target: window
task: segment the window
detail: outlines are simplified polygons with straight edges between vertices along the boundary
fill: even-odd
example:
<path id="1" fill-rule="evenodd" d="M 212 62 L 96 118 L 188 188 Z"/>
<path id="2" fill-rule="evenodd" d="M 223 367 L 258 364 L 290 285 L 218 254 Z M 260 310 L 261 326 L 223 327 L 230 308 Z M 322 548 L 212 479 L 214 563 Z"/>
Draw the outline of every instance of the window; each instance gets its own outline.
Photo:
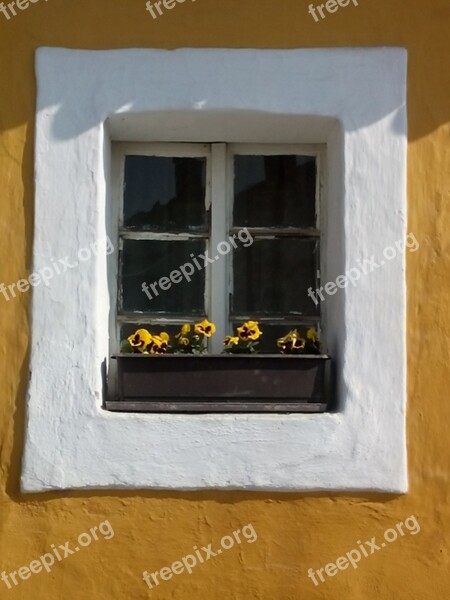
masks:
<path id="1" fill-rule="evenodd" d="M 319 146 L 222 144 L 124 144 L 115 145 L 116 199 L 120 206 L 119 229 L 118 287 L 116 313 L 117 317 L 112 334 L 112 352 L 117 352 L 119 341 L 140 327 L 165 329 L 173 336 L 183 322 L 206 318 L 216 323 L 217 331 L 211 339 L 209 352 L 221 353 L 223 338 L 246 320 L 258 320 L 263 330 L 259 351 L 276 353 L 276 339 L 292 328 L 320 327 L 320 312 L 307 293 L 309 288 L 318 288 L 320 271 L 320 186 L 321 151 Z"/>
<path id="2" fill-rule="evenodd" d="M 111 353 L 114 357 L 109 369 L 107 409 L 120 411 L 171 412 L 324 412 L 329 400 L 326 387 L 327 357 L 322 356 L 306 362 L 286 362 L 277 346 L 277 339 L 295 328 L 304 334 L 312 327 L 320 332 L 320 306 L 312 302 L 307 290 L 317 289 L 320 279 L 320 174 L 322 158 L 320 146 L 249 144 L 122 144 L 114 145 L 114 169 L 118 221 L 117 294 L 111 338 Z M 217 329 L 208 344 L 209 360 L 136 362 L 136 355 L 115 356 L 123 340 L 139 329 L 146 329 L 153 333 L 168 332 L 173 342 L 182 324 L 211 320 Z M 247 321 L 257 321 L 264 335 L 258 340 L 258 355 L 277 355 L 256 361 L 240 354 L 240 361 L 216 360 L 223 350 L 223 339 Z"/>
<path id="3" fill-rule="evenodd" d="M 205 142 L 210 141 L 294 144 L 305 141 L 327 145 L 324 175 L 326 201 L 322 202 L 321 282 L 333 281 L 363 257 L 375 255 L 406 234 L 407 80 L 407 52 L 401 48 L 312 48 L 306 49 L 121 49 L 97 51 L 39 48 L 36 59 L 37 97 L 35 135 L 35 182 L 33 271 L 51 266 L 53 259 L 76 256 L 78 251 L 109 236 L 113 244 L 119 216 L 110 212 L 117 206 L 110 183 L 116 166 L 110 152 L 111 141 Z M 115 253 L 93 259 L 33 289 L 27 414 L 21 490 L 30 493 L 67 489 L 232 489 L 305 492 L 324 491 L 405 493 L 408 488 L 406 444 L 406 290 L 404 258 L 394 262 L 326 299 L 323 336 L 335 361 L 339 411 L 313 415 L 207 415 L 123 414 L 102 410 L 102 367 L 109 358 L 109 318 L 115 322 L 116 278 L 109 277 L 118 261 Z"/>

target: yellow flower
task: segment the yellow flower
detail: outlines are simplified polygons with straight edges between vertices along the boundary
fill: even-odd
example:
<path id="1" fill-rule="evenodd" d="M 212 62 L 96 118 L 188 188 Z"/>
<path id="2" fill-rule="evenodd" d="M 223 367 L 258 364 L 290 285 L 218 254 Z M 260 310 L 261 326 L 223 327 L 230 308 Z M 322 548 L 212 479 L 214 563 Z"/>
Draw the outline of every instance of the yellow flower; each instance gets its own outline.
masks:
<path id="1" fill-rule="evenodd" d="M 300 350 L 304 348 L 306 343 L 306 339 L 302 338 L 296 329 L 289 332 L 286 336 L 282 337 L 277 340 L 277 346 L 284 351 Z"/>
<path id="2" fill-rule="evenodd" d="M 152 342 L 153 342 L 149 352 L 156 354 L 161 354 L 166 352 L 168 348 L 168 344 L 169 338 L 168 334 L 166 332 L 162 332 L 159 336 L 153 336 Z"/>
<path id="3" fill-rule="evenodd" d="M 243 340 L 257 340 L 262 334 L 259 328 L 259 325 L 257 321 L 249 321 L 244 323 L 241 327 L 237 328 L 238 336 Z"/>
<path id="4" fill-rule="evenodd" d="M 153 338 L 149 332 L 145 329 L 139 329 L 132 335 L 128 336 L 128 341 L 132 347 L 137 348 L 140 352 L 144 352 L 147 348 L 147 346 L 151 343 Z"/>
<path id="5" fill-rule="evenodd" d="M 177 339 L 182 337 L 189 333 L 191 329 L 191 325 L 189 324 L 185 324 L 181 327 L 181 331 L 175 336 Z"/>
<path id="6" fill-rule="evenodd" d="M 280 349 L 285 350 L 287 349 L 291 342 L 291 332 L 288 333 L 288 334 L 282 337 L 277 339 L 277 345 Z"/>
<path id="7" fill-rule="evenodd" d="M 314 354 L 316 354 L 320 353 L 321 346 L 320 343 L 317 332 L 314 328 L 312 328 L 307 331 L 307 346 L 306 344 L 307 351 L 309 351 Z"/>
<path id="8" fill-rule="evenodd" d="M 277 339 L 277 346 L 280 348 L 284 349 L 290 339 L 290 333 L 286 335 Z"/>
<path id="9" fill-rule="evenodd" d="M 207 337 L 210 337 L 215 333 L 216 329 L 215 325 L 211 322 L 210 322 L 206 319 L 200 323 L 196 324 L 195 323 L 194 329 L 195 333 L 203 335 Z"/>
<path id="10" fill-rule="evenodd" d="M 188 338 L 183 336 L 181 338 L 180 336 L 178 340 L 180 345 L 184 346 L 188 346 L 189 344 L 190 343 Z"/>
<path id="11" fill-rule="evenodd" d="M 226 336 L 224 340 L 223 345 L 237 345 L 239 342 L 239 337 L 227 336 Z"/>
<path id="12" fill-rule="evenodd" d="M 299 350 L 304 348 L 305 346 L 305 339 L 304 339 L 300 337 L 296 337 L 292 339 L 292 349 L 295 350 Z"/>

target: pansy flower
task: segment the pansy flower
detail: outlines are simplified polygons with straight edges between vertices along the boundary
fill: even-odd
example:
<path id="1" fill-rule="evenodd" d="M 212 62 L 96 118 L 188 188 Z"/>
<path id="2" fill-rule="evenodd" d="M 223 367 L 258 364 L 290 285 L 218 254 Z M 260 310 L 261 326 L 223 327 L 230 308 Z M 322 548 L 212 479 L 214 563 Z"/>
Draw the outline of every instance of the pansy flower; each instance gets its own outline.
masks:
<path id="1" fill-rule="evenodd" d="M 157 336 L 153 336 L 151 345 L 149 348 L 151 354 L 162 354 L 166 353 L 169 347 L 169 343 L 170 337 L 166 332 L 162 332 Z"/>
<path id="2" fill-rule="evenodd" d="M 191 325 L 189 324 L 184 324 L 181 328 L 180 332 L 175 336 L 178 340 L 179 339 L 182 337 L 186 337 L 186 336 L 191 330 Z"/>
<path id="3" fill-rule="evenodd" d="M 151 334 L 145 329 L 138 329 L 135 333 L 131 335 L 127 338 L 130 345 L 131 346 L 139 351 L 139 352 L 144 353 L 147 349 L 147 348 L 151 343 L 153 338 Z"/>
<path id="4" fill-rule="evenodd" d="M 223 343 L 226 346 L 233 345 L 237 345 L 239 342 L 239 337 L 235 336 L 226 336 Z"/>
<path id="5" fill-rule="evenodd" d="M 298 352 L 304 349 L 306 344 L 306 340 L 300 336 L 299 332 L 295 329 L 289 332 L 286 336 L 282 337 L 277 340 L 277 346 L 285 353 Z"/>
<path id="6" fill-rule="evenodd" d="M 259 328 L 259 325 L 257 321 L 248 321 L 241 326 L 237 328 L 237 333 L 238 331 L 239 338 L 245 341 L 251 340 L 253 341 L 258 339 L 262 334 Z"/>
<path id="7" fill-rule="evenodd" d="M 210 337 L 215 333 L 216 329 L 215 325 L 207 320 L 207 318 L 200 323 L 194 325 L 194 330 L 196 334 L 200 334 L 205 336 L 209 338 Z"/>

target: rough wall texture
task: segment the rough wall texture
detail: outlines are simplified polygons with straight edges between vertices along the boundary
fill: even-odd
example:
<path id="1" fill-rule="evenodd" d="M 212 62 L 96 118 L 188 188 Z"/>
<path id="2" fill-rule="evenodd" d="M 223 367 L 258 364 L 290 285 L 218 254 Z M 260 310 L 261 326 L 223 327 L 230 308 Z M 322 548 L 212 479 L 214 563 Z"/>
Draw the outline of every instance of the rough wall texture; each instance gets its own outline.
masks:
<path id="1" fill-rule="evenodd" d="M 0 429 L 1 513 L 0 568 L 10 574 L 35 559 L 108 518 L 116 533 L 111 540 L 100 539 L 54 566 L 50 573 L 34 574 L 11 589 L 0 580 L 0 597 L 109 600 L 117 598 L 215 598 L 292 600 L 300 598 L 355 599 L 362 598 L 445 599 L 450 591 L 449 554 L 449 436 L 450 406 L 448 402 L 449 326 L 449 189 L 450 49 L 448 0 L 435 0 L 425 5 L 420 0 L 360 1 L 358 6 L 349 5 L 317 22 L 307 13 L 307 1 L 203 0 L 181 4 L 154 20 L 146 10 L 144 0 L 127 1 L 41 0 L 8 19 L 0 12 L 1 101 L 0 143 L 0 257 L 0 282 L 11 283 L 29 274 L 33 224 L 34 50 L 42 45 L 92 49 L 126 47 L 295 47 L 395 45 L 406 47 L 409 54 L 409 101 L 408 228 L 420 240 L 421 250 L 408 256 L 408 437 L 410 492 L 405 496 L 342 496 L 232 493 L 72 492 L 21 497 L 18 490 L 25 421 L 24 401 L 28 375 L 28 327 L 29 293 L 8 302 L 0 295 L 0 378 L 3 390 Z M 193 545 L 217 547 L 221 537 L 251 522 L 259 536 L 255 543 L 239 545 L 195 569 L 191 575 L 180 575 L 150 591 L 142 580 L 142 570 L 157 571 L 192 551 Z M 414 513 L 422 530 L 416 535 L 406 535 L 348 569 L 316 587 L 307 576 L 308 567 L 320 568 L 372 537 L 382 538 L 383 532 Z"/>

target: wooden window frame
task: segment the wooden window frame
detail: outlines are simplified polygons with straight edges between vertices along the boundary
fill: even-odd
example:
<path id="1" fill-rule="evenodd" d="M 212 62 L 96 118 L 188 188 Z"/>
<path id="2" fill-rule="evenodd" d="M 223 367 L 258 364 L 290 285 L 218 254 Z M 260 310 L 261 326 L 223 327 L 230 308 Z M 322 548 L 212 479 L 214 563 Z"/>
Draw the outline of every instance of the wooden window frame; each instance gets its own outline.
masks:
<path id="1" fill-rule="evenodd" d="M 319 257 L 322 234 L 326 230 L 322 219 L 325 212 L 321 207 L 325 153 L 323 145 L 315 144 L 189 143 L 144 143 L 118 142 L 112 144 L 112 183 L 113 199 L 112 220 L 118 224 L 116 242 L 121 254 L 123 239 L 158 240 L 171 240 L 206 239 L 207 250 L 216 249 L 218 244 L 243 227 L 232 227 L 232 219 L 234 196 L 234 173 L 233 156 L 238 155 L 292 155 L 314 156 L 316 161 L 316 184 L 315 201 L 316 229 L 294 228 L 275 230 L 268 228 L 247 228 L 258 237 L 280 238 L 287 234 L 303 239 L 316 239 L 319 243 Z M 180 157 L 205 157 L 207 162 L 205 198 L 205 210 L 210 212 L 210 229 L 206 234 L 147 232 L 132 232 L 123 227 L 123 193 L 125 157 L 129 155 Z M 219 355 L 223 348 L 222 340 L 231 330 L 231 320 L 251 318 L 252 315 L 232 316 L 229 298 L 233 288 L 232 251 L 214 264 L 214 268 L 205 268 L 205 314 L 216 324 L 216 333 L 211 339 L 207 350 L 213 355 Z M 110 287 L 111 301 L 110 324 L 110 355 L 117 353 L 120 343 L 120 329 L 122 325 L 150 320 L 155 327 L 180 324 L 192 319 L 187 315 L 174 317 L 148 316 L 144 312 L 140 320 L 138 314 L 119 314 L 118 310 L 120 290 L 118 286 L 120 267 L 118 258 L 109 278 L 113 283 Z M 322 314 L 312 317 L 260 317 L 261 323 L 286 324 L 287 328 L 300 320 L 308 324 L 319 323 L 320 333 L 323 337 Z M 109 365 L 108 384 L 108 403 L 112 406 L 120 389 L 116 361 L 112 360 Z M 319 263 L 315 281 L 318 287 L 322 269 Z"/>
<path id="2" fill-rule="evenodd" d="M 226 197 L 227 209 L 226 236 L 242 228 L 232 226 L 232 215 L 234 199 L 233 188 L 233 156 L 238 155 L 291 155 L 314 156 L 316 161 L 316 179 L 315 202 L 316 226 L 314 230 L 306 228 L 281 228 L 277 231 L 273 228 L 258 228 L 248 227 L 253 239 L 264 238 L 279 239 L 287 235 L 294 236 L 298 239 L 316 239 L 319 243 L 319 262 L 317 266 L 315 284 L 317 290 L 320 284 L 320 275 L 322 271 L 320 246 L 325 229 L 324 216 L 325 212 L 322 208 L 322 194 L 324 183 L 323 179 L 325 156 L 324 146 L 317 144 L 260 144 L 235 143 L 227 145 L 227 168 Z M 287 329 L 300 321 L 315 327 L 319 322 L 319 334 L 322 338 L 323 331 L 322 316 L 320 310 L 318 316 L 290 316 L 286 315 L 278 317 L 270 316 L 266 317 L 262 316 L 257 317 L 262 326 L 266 323 L 275 324 L 285 324 Z M 227 279 L 228 283 L 227 294 L 233 294 L 233 288 L 232 265 L 228 263 Z M 244 321 L 254 318 L 254 315 L 240 314 L 233 317 L 233 321 Z M 230 317 L 226 325 L 230 327 Z"/>

